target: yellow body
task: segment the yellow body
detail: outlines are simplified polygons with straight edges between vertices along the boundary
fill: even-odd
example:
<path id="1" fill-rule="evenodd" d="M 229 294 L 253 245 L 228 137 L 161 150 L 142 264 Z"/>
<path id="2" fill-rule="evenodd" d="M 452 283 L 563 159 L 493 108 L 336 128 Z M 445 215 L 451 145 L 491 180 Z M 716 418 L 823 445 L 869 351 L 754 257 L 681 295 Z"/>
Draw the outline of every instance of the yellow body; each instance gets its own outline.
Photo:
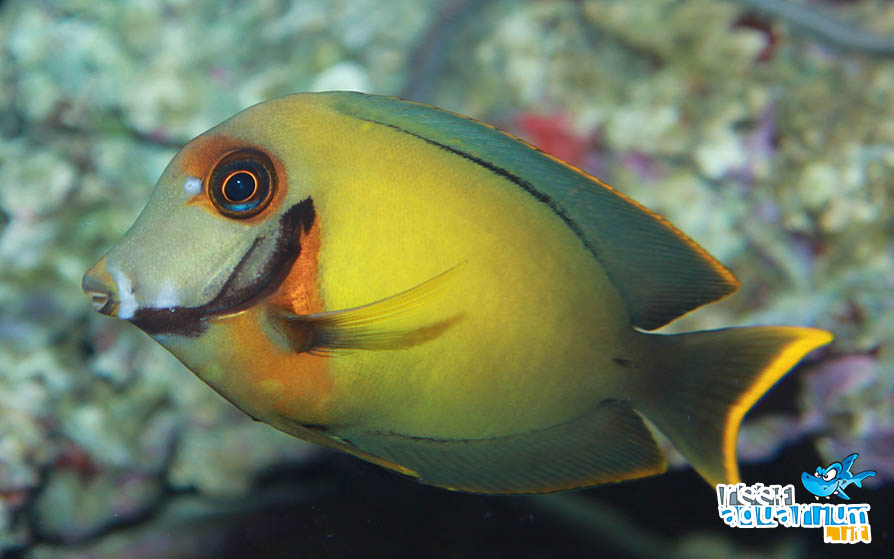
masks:
<path id="1" fill-rule="evenodd" d="M 448 152 L 437 151 L 424 158 L 413 152 L 419 140 L 388 128 L 354 121 L 321 111 L 317 127 L 336 137 L 314 136 L 310 160 L 317 162 L 309 172 L 312 182 L 340 185 L 314 198 L 320 215 L 340 217 L 321 220 L 324 241 L 319 254 L 319 280 L 325 309 L 348 308 L 389 297 L 461 263 L 455 281 L 427 310 L 435 318 L 459 317 L 457 324 L 433 341 L 407 349 L 348 353 L 327 361 L 333 383 L 331 401 L 319 418 L 306 418 L 313 423 L 449 438 L 482 438 L 525 431 L 537 426 L 563 422 L 592 405 L 594 395 L 609 393 L 606 383 L 617 375 L 592 374 L 598 366 L 609 372 L 612 352 L 635 343 L 634 332 L 621 320 L 605 320 L 606 316 L 623 316 L 623 306 L 599 266 L 559 219 L 544 219 L 545 210 L 525 203 L 525 192 L 495 184 L 502 179 L 480 167 L 455 170 Z M 356 138 L 351 151 L 333 149 L 342 133 Z M 525 370 L 541 371 L 536 375 L 519 374 Z M 301 418 L 302 410 L 296 406 L 293 417 Z"/>
<path id="2" fill-rule="evenodd" d="M 735 434 L 746 409 L 809 350 L 830 340 L 826 332 L 785 327 L 717 333 L 712 349 L 743 339 L 742 367 L 747 382 L 731 382 L 728 401 L 705 402 L 706 421 L 718 423 L 701 439 L 665 410 L 676 386 L 674 369 L 685 379 L 690 370 L 714 367 L 718 375 L 731 367 L 709 348 L 698 353 L 713 356 L 701 364 L 685 348 L 712 335 L 690 338 L 648 335 L 633 327 L 649 329 L 735 288 L 733 276 L 662 219 L 615 193 L 609 187 L 566 166 L 563 170 L 588 184 L 551 193 L 542 172 L 525 175 L 525 156 L 545 165 L 557 165 L 539 153 L 509 137 L 423 106 L 348 94 L 295 95 L 248 109 L 190 143 L 167 168 L 154 197 L 126 239 L 85 277 L 85 289 L 106 306 L 101 310 L 134 320 L 206 382 L 249 415 L 298 436 L 354 453 L 382 465 L 438 485 L 481 492 L 547 491 L 659 473 L 665 466 L 660 454 L 634 410 L 649 417 L 676 442 L 709 481 L 737 481 Z M 223 155 L 241 146 L 265 151 L 279 179 L 270 207 L 244 221 L 220 215 L 207 196 L 211 171 Z M 252 290 L 253 275 L 269 274 L 261 255 L 282 246 L 286 210 L 304 203 L 305 221 L 297 222 L 297 256 L 269 286 Z M 320 313 L 383 303 L 344 314 L 363 334 L 334 348 L 315 347 L 312 340 L 323 339 Z M 657 264 L 656 278 L 669 278 L 655 288 L 643 289 L 637 282 L 650 282 L 646 260 L 679 251 L 693 262 L 676 278 L 673 263 Z M 579 188 L 599 189 L 607 202 L 593 203 L 593 210 L 620 221 L 579 226 L 587 212 L 576 205 Z M 405 310 L 382 312 L 397 293 L 425 291 L 420 286 L 448 271 L 437 290 L 421 295 Z M 445 126 L 472 127 L 469 137 L 430 133 L 441 121 L 412 127 L 412 118 L 444 119 Z M 221 310 L 208 301 L 245 283 L 246 302 Z M 192 330 L 165 323 L 158 310 L 189 318 Z M 573 445 L 568 464 L 541 464 Z M 687 276 L 708 278 L 703 299 Z M 632 238 L 629 259 L 615 238 Z M 682 301 L 676 308 L 662 289 L 673 295 L 678 284 Z M 475 143 L 512 142 L 476 152 Z M 630 211 L 631 233 L 616 230 Z M 683 414 L 701 405 L 684 398 Z M 700 372 L 689 388 L 712 378 Z M 388 103 L 365 111 L 365 103 Z M 524 464 L 538 471 L 526 478 Z M 599 457 L 617 451 L 618 460 Z"/>

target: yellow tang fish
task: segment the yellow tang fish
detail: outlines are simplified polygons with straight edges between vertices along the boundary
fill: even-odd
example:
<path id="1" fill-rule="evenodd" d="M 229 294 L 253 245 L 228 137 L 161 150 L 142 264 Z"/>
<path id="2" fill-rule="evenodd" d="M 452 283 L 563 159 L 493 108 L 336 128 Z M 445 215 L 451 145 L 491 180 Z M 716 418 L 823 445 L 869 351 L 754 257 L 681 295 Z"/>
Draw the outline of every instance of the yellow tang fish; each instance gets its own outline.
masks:
<path id="1" fill-rule="evenodd" d="M 99 312 L 130 321 L 163 345 L 206 383 L 252 417 L 295 436 L 341 450 L 427 483 L 455 490 L 485 493 L 535 493 L 556 491 L 659 474 L 667 463 L 643 418 L 650 420 L 711 484 L 739 482 L 735 449 L 739 425 L 748 408 L 807 353 L 833 339 L 826 331 L 794 327 L 753 327 L 669 335 L 645 333 L 738 288 L 731 273 L 670 223 L 605 184 L 492 127 L 458 115 L 399 99 L 346 92 L 292 95 L 251 107 L 189 142 L 166 168 L 142 214 L 123 239 L 84 276 L 83 288 Z"/>

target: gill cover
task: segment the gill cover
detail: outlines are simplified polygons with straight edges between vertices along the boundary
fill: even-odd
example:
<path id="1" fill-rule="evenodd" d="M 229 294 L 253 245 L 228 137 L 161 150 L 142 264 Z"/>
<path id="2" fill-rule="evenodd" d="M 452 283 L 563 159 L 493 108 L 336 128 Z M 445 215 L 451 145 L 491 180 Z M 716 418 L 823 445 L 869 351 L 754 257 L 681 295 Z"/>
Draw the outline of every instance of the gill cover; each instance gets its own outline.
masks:
<path id="1" fill-rule="evenodd" d="M 151 335 L 199 335 L 207 326 L 208 317 L 237 313 L 273 291 L 282 282 L 300 252 L 300 236 L 309 230 L 316 216 L 311 198 L 289 192 L 288 171 L 276 155 L 252 142 L 252 126 L 245 126 L 246 137 L 221 133 L 215 128 L 193 140 L 174 158 L 160 178 L 146 207 L 122 240 L 84 276 L 84 289 L 92 295 L 96 309 L 131 321 Z M 238 133 L 241 127 L 228 127 Z"/>

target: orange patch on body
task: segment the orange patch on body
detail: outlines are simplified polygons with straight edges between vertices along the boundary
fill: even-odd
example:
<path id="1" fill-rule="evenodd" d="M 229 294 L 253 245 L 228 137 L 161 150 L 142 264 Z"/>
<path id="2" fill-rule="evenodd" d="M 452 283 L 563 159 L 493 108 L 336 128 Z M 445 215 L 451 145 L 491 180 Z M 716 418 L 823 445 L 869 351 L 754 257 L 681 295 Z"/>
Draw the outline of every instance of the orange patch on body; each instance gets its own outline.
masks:
<path id="1" fill-rule="evenodd" d="M 286 417 L 301 423 L 326 424 L 330 418 L 325 411 L 332 389 L 332 379 L 328 371 L 324 358 L 306 353 L 296 353 L 274 342 L 262 325 L 266 318 L 266 310 L 261 306 L 236 314 L 211 320 L 221 339 L 220 344 L 228 342 L 229 347 L 225 353 L 227 369 L 235 372 L 215 385 L 221 394 L 256 419 L 271 422 L 278 417 Z"/>
<path id="2" fill-rule="evenodd" d="M 321 231 L 319 217 L 307 233 L 301 233 L 301 253 L 277 291 L 263 302 L 244 312 L 219 319 L 219 327 L 227 329 L 225 337 L 234 342 L 230 358 L 237 369 L 243 371 L 241 391 L 259 404 L 252 409 L 244 408 L 255 417 L 266 420 L 272 415 L 300 423 L 327 425 L 331 420 L 329 406 L 333 384 L 326 357 L 303 352 L 297 352 L 274 341 L 265 325 L 270 320 L 269 313 L 285 310 L 298 314 L 320 312 L 323 308 L 317 275 L 317 259 L 321 242 Z"/>
<path id="3" fill-rule="evenodd" d="M 324 311 L 318 280 L 318 257 L 321 245 L 321 229 L 319 216 L 317 216 L 310 230 L 301 236 L 301 252 L 298 259 L 294 263 L 290 272 L 277 291 L 270 297 L 269 302 L 272 306 L 283 309 L 287 309 L 296 314 L 310 314 Z"/>

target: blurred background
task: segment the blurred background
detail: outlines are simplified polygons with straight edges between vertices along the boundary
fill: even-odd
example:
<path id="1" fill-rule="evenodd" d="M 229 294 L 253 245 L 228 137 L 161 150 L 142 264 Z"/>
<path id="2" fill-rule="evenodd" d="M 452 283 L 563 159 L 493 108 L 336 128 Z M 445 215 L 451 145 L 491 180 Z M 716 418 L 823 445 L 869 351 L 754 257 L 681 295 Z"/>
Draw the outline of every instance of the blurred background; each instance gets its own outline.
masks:
<path id="1" fill-rule="evenodd" d="M 0 555 L 11 557 L 298 557 L 395 556 L 459 557 L 656 556 L 819 557 L 858 552 L 874 555 L 892 547 L 894 442 L 894 3 L 884 0 L 689 1 L 331 0 L 188 1 L 0 0 Z M 136 327 L 95 314 L 80 289 L 81 274 L 132 224 L 169 159 L 184 142 L 251 104 L 293 92 L 336 89 L 388 94 L 430 103 L 495 124 L 594 174 L 666 217 L 728 266 L 743 283 L 738 294 L 685 317 L 666 331 L 777 323 L 818 326 L 836 333 L 834 344 L 811 355 L 749 413 L 738 444 L 745 482 L 796 484 L 798 502 L 812 500 L 799 484 L 800 474 L 860 451 L 856 471 L 878 470 L 851 498 L 871 504 L 872 545 L 824 546 L 820 529 L 735 530 L 722 525 L 714 491 L 675 457 L 672 471 L 661 477 L 546 498 L 465 496 L 416 484 L 349 457 L 332 454 L 257 424 L 220 398 Z"/>

